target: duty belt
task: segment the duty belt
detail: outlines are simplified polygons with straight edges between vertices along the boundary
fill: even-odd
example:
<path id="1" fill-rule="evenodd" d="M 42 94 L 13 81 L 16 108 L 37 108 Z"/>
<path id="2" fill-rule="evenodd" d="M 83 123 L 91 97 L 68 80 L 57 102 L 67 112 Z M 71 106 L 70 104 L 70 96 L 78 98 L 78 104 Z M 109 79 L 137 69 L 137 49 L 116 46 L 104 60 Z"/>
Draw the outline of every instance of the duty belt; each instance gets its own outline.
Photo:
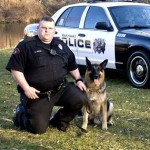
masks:
<path id="1" fill-rule="evenodd" d="M 37 93 L 37 96 L 38 94 L 39 98 L 48 97 L 49 102 L 51 98 L 51 96 L 52 96 L 56 94 L 56 93 L 60 91 L 60 89 L 64 88 L 65 86 L 64 82 L 62 82 L 58 87 L 53 90 L 48 91 L 44 92 Z"/>

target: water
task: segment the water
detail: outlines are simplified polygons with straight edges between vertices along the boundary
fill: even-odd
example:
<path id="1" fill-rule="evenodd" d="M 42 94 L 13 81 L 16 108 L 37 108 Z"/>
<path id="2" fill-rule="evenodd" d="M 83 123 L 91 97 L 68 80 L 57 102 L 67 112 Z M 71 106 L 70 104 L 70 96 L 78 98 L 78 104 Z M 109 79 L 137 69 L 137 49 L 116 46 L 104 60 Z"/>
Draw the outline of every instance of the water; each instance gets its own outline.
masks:
<path id="1" fill-rule="evenodd" d="M 0 49 L 3 49 L 12 48 L 16 46 L 18 44 L 19 40 L 23 38 L 23 34 L 24 28 L 26 25 L 27 24 L 19 23 L 14 23 L 10 24 L 0 24 Z"/>

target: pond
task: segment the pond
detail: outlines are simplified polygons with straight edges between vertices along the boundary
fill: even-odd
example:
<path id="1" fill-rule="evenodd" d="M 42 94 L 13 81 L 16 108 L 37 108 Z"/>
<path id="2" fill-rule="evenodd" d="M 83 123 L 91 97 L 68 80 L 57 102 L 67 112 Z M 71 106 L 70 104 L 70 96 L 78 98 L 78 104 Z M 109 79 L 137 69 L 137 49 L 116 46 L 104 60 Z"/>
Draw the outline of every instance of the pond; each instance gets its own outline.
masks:
<path id="1" fill-rule="evenodd" d="M 23 34 L 24 28 L 26 25 L 27 24 L 19 23 L 14 23 L 10 24 L 0 24 L 0 49 L 4 49 L 5 47 L 5 49 L 15 47 L 17 45 L 20 40 L 21 39 L 23 38 Z"/>

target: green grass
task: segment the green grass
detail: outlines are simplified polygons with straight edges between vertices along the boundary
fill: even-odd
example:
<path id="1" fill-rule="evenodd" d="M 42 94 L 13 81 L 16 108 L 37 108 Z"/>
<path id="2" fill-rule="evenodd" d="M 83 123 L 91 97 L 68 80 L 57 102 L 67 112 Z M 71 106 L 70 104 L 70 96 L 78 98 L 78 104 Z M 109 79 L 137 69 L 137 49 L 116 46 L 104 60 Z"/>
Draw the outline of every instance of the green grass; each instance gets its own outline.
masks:
<path id="1" fill-rule="evenodd" d="M 16 84 L 8 71 L 5 70 L 5 67 L 11 54 L 12 50 L 1 50 L 0 53 L 0 150 L 146 150 L 150 149 L 150 89 L 137 89 L 132 87 L 125 78 L 115 74 L 106 73 L 107 91 L 108 95 L 110 99 L 114 104 L 114 116 L 115 126 L 109 127 L 107 131 L 102 131 L 100 126 L 96 127 L 89 125 L 87 134 L 82 133 L 76 125 L 76 123 L 80 125 L 82 124 L 82 120 L 80 118 L 76 118 L 72 121 L 68 131 L 64 133 L 52 128 L 48 128 L 46 133 L 41 135 L 35 135 L 24 131 L 20 131 L 15 128 L 12 123 L 13 110 L 15 106 L 19 101 L 18 94 L 16 90 Z M 56 111 L 57 107 L 53 110 Z"/>

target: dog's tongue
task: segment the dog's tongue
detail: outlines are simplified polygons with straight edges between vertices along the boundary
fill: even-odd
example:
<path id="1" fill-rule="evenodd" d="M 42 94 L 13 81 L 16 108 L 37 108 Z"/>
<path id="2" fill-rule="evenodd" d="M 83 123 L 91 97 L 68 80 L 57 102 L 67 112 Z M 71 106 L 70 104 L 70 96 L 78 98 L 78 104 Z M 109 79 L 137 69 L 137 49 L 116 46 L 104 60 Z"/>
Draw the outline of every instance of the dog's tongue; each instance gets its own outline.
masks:
<path id="1" fill-rule="evenodd" d="M 98 85 L 98 81 L 100 81 L 98 79 L 94 79 L 94 84 L 97 85 Z"/>

